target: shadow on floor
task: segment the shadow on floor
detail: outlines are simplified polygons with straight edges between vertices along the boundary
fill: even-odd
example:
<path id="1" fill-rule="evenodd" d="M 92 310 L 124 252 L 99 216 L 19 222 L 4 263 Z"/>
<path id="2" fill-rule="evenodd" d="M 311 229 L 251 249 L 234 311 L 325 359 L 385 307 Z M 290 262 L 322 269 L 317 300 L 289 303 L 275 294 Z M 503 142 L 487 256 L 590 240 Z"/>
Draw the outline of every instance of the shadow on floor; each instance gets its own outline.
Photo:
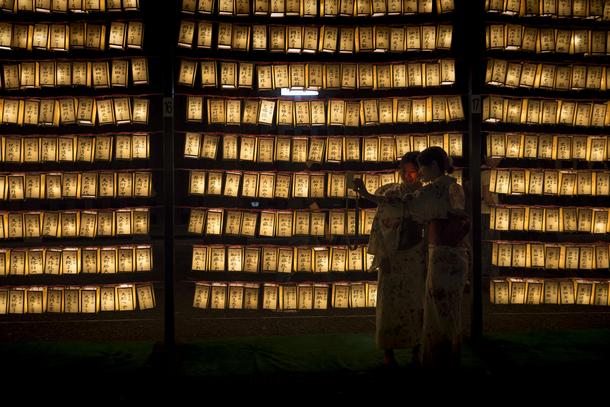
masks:
<path id="1" fill-rule="evenodd" d="M 162 388 L 134 386 L 140 379 L 174 381 L 181 389 L 174 394 L 174 400 L 185 398 L 194 391 L 211 391 L 215 394 L 238 397 L 272 387 L 274 394 L 326 395 L 338 397 L 355 396 L 363 389 L 390 389 L 398 391 L 407 384 L 427 383 L 432 378 L 445 377 L 455 382 L 474 383 L 506 377 L 543 377 L 596 375 L 598 371 L 605 376 L 610 360 L 610 329 L 580 331 L 515 333 L 489 335 L 479 345 L 465 344 L 462 357 L 462 367 L 458 372 L 428 373 L 410 367 L 410 350 L 397 351 L 397 356 L 402 368 L 390 371 L 381 367 L 382 353 L 375 348 L 373 336 L 367 334 L 276 337 L 251 337 L 218 339 L 178 345 L 178 353 L 170 355 L 163 348 L 151 342 L 50 342 L 0 343 L 3 376 L 9 378 L 34 376 L 48 380 L 76 377 L 98 383 L 101 376 L 113 377 L 112 393 L 97 393 L 98 400 L 157 400 Z"/>

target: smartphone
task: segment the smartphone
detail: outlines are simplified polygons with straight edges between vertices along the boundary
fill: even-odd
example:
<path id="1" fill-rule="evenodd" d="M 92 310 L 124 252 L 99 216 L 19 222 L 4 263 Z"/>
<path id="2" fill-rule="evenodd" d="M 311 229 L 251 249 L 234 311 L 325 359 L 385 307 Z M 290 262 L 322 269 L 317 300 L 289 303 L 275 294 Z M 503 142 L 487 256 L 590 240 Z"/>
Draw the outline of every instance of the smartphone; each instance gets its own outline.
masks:
<path id="1" fill-rule="evenodd" d="M 354 180 L 354 173 L 352 172 L 347 172 L 346 175 L 346 187 L 353 190 L 355 189 Z"/>

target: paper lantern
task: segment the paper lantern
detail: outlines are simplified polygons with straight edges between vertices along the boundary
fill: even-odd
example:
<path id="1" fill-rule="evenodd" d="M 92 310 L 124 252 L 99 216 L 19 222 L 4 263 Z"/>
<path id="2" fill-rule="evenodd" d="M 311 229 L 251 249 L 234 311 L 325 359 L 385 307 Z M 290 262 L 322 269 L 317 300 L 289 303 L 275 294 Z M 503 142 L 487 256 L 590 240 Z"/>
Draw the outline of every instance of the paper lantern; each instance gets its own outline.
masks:
<path id="1" fill-rule="evenodd" d="M 280 300 L 279 309 L 286 311 L 296 311 L 298 308 L 298 293 L 297 295 L 298 285 L 284 285 L 280 287 L 280 292 L 281 294 L 279 300 Z"/>
<path id="2" fill-rule="evenodd" d="M 26 288 L 11 288 L 8 292 L 8 312 L 11 314 L 22 314 L 27 312 L 26 295 Z"/>
<path id="3" fill-rule="evenodd" d="M 512 245 L 508 244 L 499 244 L 497 248 L 497 253 L 495 257 L 497 258 L 496 265 L 500 267 L 510 267 L 512 262 Z"/>
<path id="4" fill-rule="evenodd" d="M 247 247 L 247 245 L 244 249 L 244 262 L 243 271 L 246 272 L 254 273 L 258 272 L 259 268 L 260 259 L 261 253 L 261 249 L 259 248 Z"/>
<path id="5" fill-rule="evenodd" d="M 210 309 L 226 309 L 227 293 L 227 284 L 223 283 L 212 283 L 211 287 L 210 302 Z"/>
<path id="6" fill-rule="evenodd" d="M 330 268 L 330 250 L 327 248 L 313 248 L 313 272 L 324 273 L 329 272 Z"/>
<path id="7" fill-rule="evenodd" d="M 278 250 L 278 260 L 277 271 L 281 273 L 293 273 L 294 249 L 292 248 L 284 248 L 280 247 Z"/>
<path id="8" fill-rule="evenodd" d="M 293 233 L 293 213 L 286 211 L 277 211 L 277 220 L 276 237 L 291 237 Z"/>
<path id="9" fill-rule="evenodd" d="M 594 248 L 592 247 L 584 246 L 580 248 L 580 257 L 579 261 L 578 268 L 582 270 L 590 270 L 594 268 Z"/>
<path id="10" fill-rule="evenodd" d="M 509 279 L 510 287 L 510 304 L 525 304 L 525 302 L 527 291 L 527 282 L 523 280 L 517 279 Z"/>
<path id="11" fill-rule="evenodd" d="M 239 247 L 227 247 L 227 270 L 231 272 L 239 272 L 243 271 L 243 248 Z"/>
<path id="12" fill-rule="evenodd" d="M 605 246 L 596 246 L 595 249 L 595 260 L 596 268 L 601 269 L 606 269 L 610 267 L 609 257 L 608 252 L 609 254 L 609 249 L 608 247 L 604 245 Z"/>
<path id="13" fill-rule="evenodd" d="M 270 310 L 274 311 L 278 310 L 279 302 L 279 286 L 276 284 L 272 284 L 268 283 L 263 285 L 263 310 Z"/>
<path id="14" fill-rule="evenodd" d="M 490 300 L 492 304 L 508 304 L 510 296 L 510 286 L 508 281 L 504 280 L 492 280 L 490 283 Z"/>
<path id="15" fill-rule="evenodd" d="M 0 249 L 0 276 L 6 276 L 8 273 L 9 266 L 8 268 L 9 261 L 10 251 L 6 249 Z"/>
<path id="16" fill-rule="evenodd" d="M 45 312 L 44 304 L 46 303 L 45 298 L 45 291 L 44 287 L 29 287 L 26 293 L 27 303 L 25 307 L 28 313 L 33 314 L 40 314 Z"/>
<path id="17" fill-rule="evenodd" d="M 244 284 L 244 309 L 248 309 L 252 310 L 254 309 L 258 309 L 259 303 L 259 284 Z"/>
<path id="18" fill-rule="evenodd" d="M 193 302 L 193 307 L 196 308 L 206 309 L 208 306 L 210 298 L 211 286 L 205 283 L 196 283 L 195 288 L 195 292 Z"/>
<path id="19" fill-rule="evenodd" d="M 544 280 L 544 304 L 559 304 L 559 282 L 551 280 Z"/>
<path id="20" fill-rule="evenodd" d="M 311 212 L 310 221 L 311 219 L 310 234 L 312 236 L 324 236 L 326 231 L 326 212 Z"/>
<path id="21" fill-rule="evenodd" d="M 590 140 L 590 147 L 588 150 L 588 159 L 595 162 L 599 161 L 603 161 L 607 158 L 606 151 L 606 147 L 607 140 L 602 138 L 595 138 Z"/>
<path id="22" fill-rule="evenodd" d="M 224 188 L 223 195 L 237 198 L 242 176 L 241 172 L 226 172 L 225 177 Z"/>
<path id="23" fill-rule="evenodd" d="M 347 254 L 348 258 L 348 264 L 347 262 L 348 271 L 364 271 L 363 252 L 362 247 L 358 247 L 354 249 L 349 249 Z"/>
<path id="24" fill-rule="evenodd" d="M 326 310 L 328 307 L 328 285 L 324 284 L 313 284 L 313 308 L 317 310 Z"/>
<path id="25" fill-rule="evenodd" d="M 588 208 L 578 208 L 578 232 L 585 232 L 590 233 L 592 229 L 593 225 L 593 210 Z"/>
<path id="26" fill-rule="evenodd" d="M 505 231 L 509 229 L 509 223 L 510 209 L 501 207 L 490 207 L 490 229 L 495 230 L 503 230 Z"/>
<path id="27" fill-rule="evenodd" d="M 279 271 L 278 268 L 278 249 L 275 247 L 262 247 L 262 272 L 275 272 Z"/>
<path id="28" fill-rule="evenodd" d="M 61 274 L 76 274 L 79 272 L 78 265 L 78 253 L 77 249 L 64 249 L 61 253 Z"/>
<path id="29" fill-rule="evenodd" d="M 560 178 L 559 195 L 563 195 L 570 196 L 574 195 L 576 192 L 576 188 L 577 174 L 573 173 L 566 173 L 562 172 L 559 174 Z"/>
<path id="30" fill-rule="evenodd" d="M 258 186 L 258 180 L 259 174 L 257 173 L 247 172 L 243 174 L 242 186 L 241 191 L 241 195 L 245 197 L 255 198 L 257 194 Z M 222 175 L 219 176 L 222 177 Z"/>
<path id="31" fill-rule="evenodd" d="M 487 122 L 498 122 L 502 121 L 503 117 L 503 102 L 501 98 L 497 97 L 486 97 L 483 101 L 483 120 Z"/>
<path id="32" fill-rule="evenodd" d="M 91 274 L 99 272 L 98 261 L 99 253 L 99 249 L 95 247 L 90 247 L 88 248 L 84 248 L 80 250 L 80 259 L 81 269 L 82 273 Z"/>
<path id="33" fill-rule="evenodd" d="M 274 212 L 262 211 L 260 215 L 259 236 L 270 237 L 275 236 L 276 215 Z"/>
<path id="34" fill-rule="evenodd" d="M 206 182 L 206 173 L 203 171 L 199 171 L 191 170 L 189 173 L 189 194 L 194 195 L 199 195 L 204 196 L 206 189 L 205 180 Z"/>
<path id="35" fill-rule="evenodd" d="M 559 294 L 560 304 L 565 305 L 575 304 L 575 290 L 574 283 L 569 280 L 567 281 L 559 281 Z"/>
<path id="36" fill-rule="evenodd" d="M 294 234 L 296 235 L 309 236 L 311 228 L 311 216 L 310 212 L 306 211 L 296 211 L 294 215 Z"/>
<path id="37" fill-rule="evenodd" d="M 578 247 L 567 247 L 565 251 L 565 258 L 563 262 L 564 264 L 565 262 L 565 268 L 570 269 L 578 269 L 579 267 L 579 262 L 580 248 Z"/>
<path id="38" fill-rule="evenodd" d="M 527 246 L 524 244 L 514 244 L 512 247 L 512 267 L 526 267 L 527 263 Z"/>
<path id="39" fill-rule="evenodd" d="M 46 307 L 47 313 L 59 313 L 63 312 L 63 299 L 64 289 L 60 287 L 49 287 L 47 290 Z"/>
<path id="40" fill-rule="evenodd" d="M 295 272 L 313 272 L 312 265 L 313 259 L 312 250 L 310 247 L 298 247 L 295 249 L 296 253 L 296 265 Z"/>
<path id="41" fill-rule="evenodd" d="M 207 271 L 207 246 L 193 246 L 193 251 L 191 267 L 193 271 Z"/>
<path id="42" fill-rule="evenodd" d="M 578 232 L 578 221 L 577 208 L 562 208 L 563 224 L 563 228 L 564 232 Z"/>
<path id="43" fill-rule="evenodd" d="M 225 262 L 226 264 L 226 251 L 224 246 L 219 246 L 215 245 L 209 247 L 209 262 L 208 271 L 215 271 L 224 272 L 226 269 Z"/>
<path id="44" fill-rule="evenodd" d="M 8 307 L 9 303 L 9 291 L 5 289 L 0 289 L 0 315 L 4 315 L 8 313 L 9 311 Z"/>
<path id="45" fill-rule="evenodd" d="M 601 281 L 595 283 L 595 291 L 593 301 L 593 305 L 608 306 L 608 299 L 609 283 Z"/>
<path id="46" fill-rule="evenodd" d="M 542 303 L 543 299 L 544 280 L 527 280 L 527 291 L 526 304 L 531 305 L 538 305 Z"/>
<path id="47" fill-rule="evenodd" d="M 97 313 L 99 310 L 98 293 L 99 289 L 96 287 L 83 287 L 80 291 L 80 313 Z"/>
<path id="48" fill-rule="evenodd" d="M 365 308 L 367 305 L 367 292 L 365 283 L 355 283 L 350 286 L 350 298 L 349 300 L 350 308 Z"/>
<path id="49" fill-rule="evenodd" d="M 45 253 L 45 260 L 44 273 L 46 274 L 57 275 L 61 274 L 61 249 L 47 249 Z"/>
<path id="50" fill-rule="evenodd" d="M 561 250 L 560 246 L 548 245 L 545 248 L 545 263 L 544 267 L 547 269 L 558 269 L 559 267 Z"/>
<path id="51" fill-rule="evenodd" d="M 228 309 L 243 309 L 244 297 L 244 288 L 242 284 L 234 283 L 228 284 Z"/>
<path id="52" fill-rule="evenodd" d="M 610 195 L 610 173 L 604 172 L 594 172 L 595 180 L 595 189 L 594 194 L 600 196 L 606 196 Z"/>
<path id="53" fill-rule="evenodd" d="M 274 144 L 275 140 L 270 137 L 258 137 L 258 144 L 256 152 L 257 154 L 256 161 L 262 163 L 272 163 L 274 158 L 273 159 L 274 151 Z"/>
<path id="54" fill-rule="evenodd" d="M 531 195 L 542 195 L 544 191 L 545 186 L 544 179 L 545 174 L 544 171 L 538 171 L 530 170 L 529 188 L 528 193 Z M 553 190 L 550 188 L 549 186 L 549 190 Z"/>
<path id="55" fill-rule="evenodd" d="M 593 218 L 593 229 L 592 233 L 607 233 L 608 229 L 608 210 L 595 210 L 593 213 L 594 217 Z"/>
<path id="56" fill-rule="evenodd" d="M 350 289 L 350 285 L 347 283 L 335 283 L 332 287 L 332 308 L 349 308 Z"/>
<path id="57" fill-rule="evenodd" d="M 64 298 L 63 313 L 80 313 L 80 287 L 66 287 L 64 290 Z"/>
<path id="58" fill-rule="evenodd" d="M 368 307 L 375 308 L 377 304 L 377 297 L 378 287 L 377 283 L 367 283 L 366 286 L 367 293 L 366 306 Z"/>
<path id="59" fill-rule="evenodd" d="M 205 213 L 205 234 L 212 235 L 220 235 L 222 230 L 223 220 L 223 216 L 224 212 L 221 210 L 207 210 Z M 191 220 L 198 222 L 194 225 L 193 229 L 196 234 L 199 229 L 200 222 L 202 222 L 201 216 L 201 212 L 195 212 L 195 210 L 191 210 Z M 233 223 L 230 230 L 235 231 L 235 226 Z M 227 225 L 229 224 L 229 220 L 227 219 Z M 239 216 L 235 214 L 233 217 Z M 195 219 L 192 215 L 196 215 Z M 189 226 L 189 232 L 191 229 Z M 238 230 L 234 233 L 238 233 Z M 230 226 L 226 226 L 227 228 Z"/>
<path id="60" fill-rule="evenodd" d="M 298 296 L 298 310 L 309 310 L 313 309 L 314 303 L 313 299 L 313 295 L 314 290 L 312 284 L 300 284 L 297 286 Z"/>

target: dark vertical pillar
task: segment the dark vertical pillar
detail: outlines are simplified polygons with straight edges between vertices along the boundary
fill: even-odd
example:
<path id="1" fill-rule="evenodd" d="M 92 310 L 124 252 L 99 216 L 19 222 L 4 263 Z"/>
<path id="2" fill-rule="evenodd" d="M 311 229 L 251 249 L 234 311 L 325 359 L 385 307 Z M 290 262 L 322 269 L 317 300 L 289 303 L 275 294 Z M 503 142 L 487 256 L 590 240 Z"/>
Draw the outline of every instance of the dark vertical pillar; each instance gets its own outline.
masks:
<path id="1" fill-rule="evenodd" d="M 175 345 L 175 333 L 174 264 L 174 227 L 175 205 L 174 198 L 175 194 L 174 187 L 174 61 L 174 19 L 168 17 L 174 16 L 177 9 L 177 0 L 158 3 L 156 14 L 157 28 L 160 33 L 161 39 L 160 45 L 162 49 L 161 53 L 162 57 L 160 61 L 163 65 L 163 87 L 164 91 L 163 108 L 164 137 L 163 144 L 163 178 L 165 195 L 164 200 L 164 223 L 165 241 L 164 245 L 165 295 L 165 310 L 164 333 L 166 349 L 171 353 Z"/>
<path id="2" fill-rule="evenodd" d="M 463 5 L 464 9 L 459 17 L 460 25 L 464 26 L 463 48 L 468 84 L 468 146 L 470 190 L 470 205 L 472 224 L 471 242 L 472 268 L 472 305 L 471 338 L 475 342 L 481 339 L 483 327 L 482 292 L 482 262 L 481 185 L 481 104 L 480 89 L 481 79 L 480 75 L 482 59 L 481 52 L 484 48 L 485 32 L 483 21 L 484 0 L 476 0 Z"/>

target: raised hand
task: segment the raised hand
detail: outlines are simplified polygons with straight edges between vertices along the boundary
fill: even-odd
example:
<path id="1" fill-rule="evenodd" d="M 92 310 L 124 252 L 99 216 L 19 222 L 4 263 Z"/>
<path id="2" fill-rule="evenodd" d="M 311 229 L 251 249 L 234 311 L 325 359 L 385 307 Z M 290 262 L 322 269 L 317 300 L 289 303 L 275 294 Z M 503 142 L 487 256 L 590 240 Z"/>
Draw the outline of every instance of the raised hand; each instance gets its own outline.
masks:
<path id="1" fill-rule="evenodd" d="M 367 194 L 368 192 L 364 183 L 362 179 L 358 178 L 355 178 L 354 181 L 354 190 L 359 193 L 363 195 Z"/>

